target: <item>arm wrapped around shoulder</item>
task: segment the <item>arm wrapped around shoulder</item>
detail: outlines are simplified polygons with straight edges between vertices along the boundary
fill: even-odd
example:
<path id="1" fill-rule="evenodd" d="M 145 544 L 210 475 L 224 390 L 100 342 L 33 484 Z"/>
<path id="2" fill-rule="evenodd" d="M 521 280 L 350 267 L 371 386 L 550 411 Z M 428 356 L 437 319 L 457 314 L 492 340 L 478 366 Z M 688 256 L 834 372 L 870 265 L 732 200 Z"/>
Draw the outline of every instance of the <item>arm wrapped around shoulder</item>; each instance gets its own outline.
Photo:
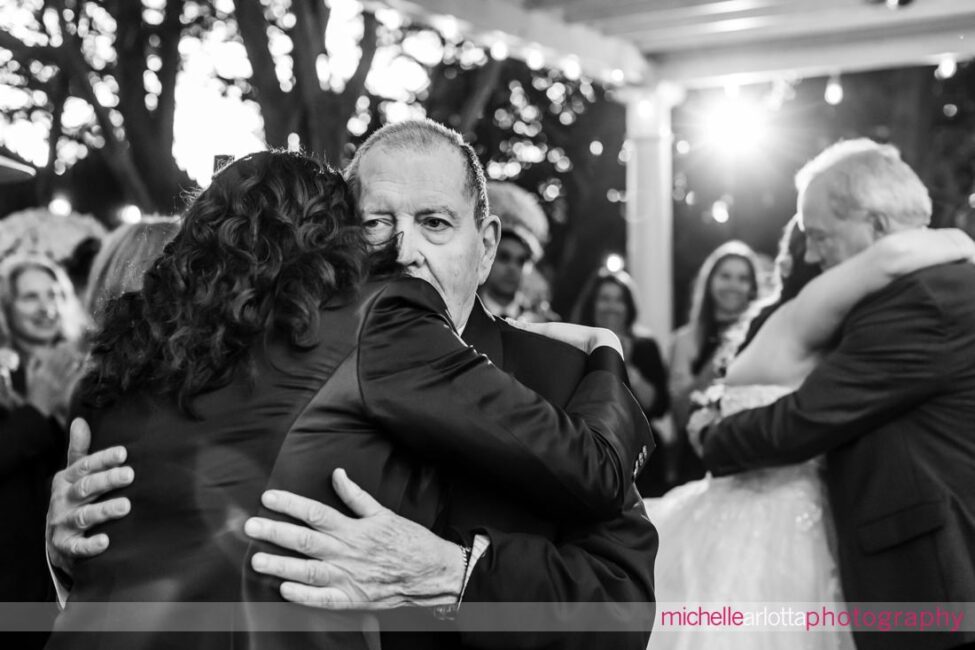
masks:
<path id="1" fill-rule="evenodd" d="M 924 228 L 907 230 L 891 234 L 881 239 L 867 250 L 866 254 L 871 255 L 873 260 L 886 274 L 889 279 L 894 279 L 930 266 L 959 261 L 975 261 L 975 243 L 964 231 L 955 228 L 937 229 Z"/>
<path id="2" fill-rule="evenodd" d="M 395 439 L 423 457 L 462 471 L 473 471 L 550 514 L 554 511 L 575 518 L 600 519 L 620 512 L 633 479 L 633 469 L 646 459 L 653 444 L 649 426 L 640 408 L 620 378 L 622 359 L 606 360 L 615 353 L 603 346 L 594 351 L 586 373 L 563 412 L 524 386 L 465 343 L 454 333 L 438 293 L 423 280 L 410 279 L 393 282 L 377 299 L 365 321 L 359 341 L 359 388 L 369 413 Z"/>

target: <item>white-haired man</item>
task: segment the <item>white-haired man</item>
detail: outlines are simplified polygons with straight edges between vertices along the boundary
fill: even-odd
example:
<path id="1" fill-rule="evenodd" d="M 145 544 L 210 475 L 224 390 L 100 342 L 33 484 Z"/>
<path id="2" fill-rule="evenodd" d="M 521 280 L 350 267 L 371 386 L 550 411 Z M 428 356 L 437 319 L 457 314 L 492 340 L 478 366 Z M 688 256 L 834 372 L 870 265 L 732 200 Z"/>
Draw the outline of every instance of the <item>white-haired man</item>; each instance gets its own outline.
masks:
<path id="1" fill-rule="evenodd" d="M 842 324 L 835 347 L 826 354 L 796 392 L 767 407 L 732 415 L 704 432 L 704 461 L 715 475 L 798 462 L 825 454 L 827 483 L 838 540 L 840 569 L 845 598 L 852 604 L 872 603 L 889 611 L 893 602 L 934 603 L 975 601 L 975 439 L 971 424 L 975 418 L 975 268 L 971 264 L 947 264 L 924 269 L 899 279 L 857 304 Z M 933 209 L 926 188 L 894 148 L 863 139 L 839 143 L 824 151 L 797 174 L 799 214 L 807 236 L 807 261 L 828 268 L 838 265 L 886 235 L 927 226 Z M 876 634 L 865 628 L 853 629 L 860 650 L 936 649 L 961 647 L 975 641 L 975 631 Z"/>

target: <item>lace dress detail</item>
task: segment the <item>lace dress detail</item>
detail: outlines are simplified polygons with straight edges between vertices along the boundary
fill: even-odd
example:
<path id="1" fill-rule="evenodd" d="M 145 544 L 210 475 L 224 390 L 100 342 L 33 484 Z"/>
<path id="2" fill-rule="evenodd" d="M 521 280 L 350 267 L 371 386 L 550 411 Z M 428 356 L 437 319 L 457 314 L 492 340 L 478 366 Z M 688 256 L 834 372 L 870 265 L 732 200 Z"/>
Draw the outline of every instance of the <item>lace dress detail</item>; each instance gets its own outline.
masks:
<path id="1" fill-rule="evenodd" d="M 831 520 L 818 460 L 797 465 L 754 471 L 727 477 L 710 477 L 678 487 L 659 499 L 645 499 L 647 510 L 660 535 L 660 548 L 655 562 L 656 596 L 663 610 L 702 604 L 733 606 L 737 603 L 841 603 L 843 599 L 833 549 Z M 711 650 L 770 650 L 786 647 L 804 650 L 853 649 L 852 639 L 848 633 L 791 633 L 727 630 L 656 629 L 648 646 L 652 650 L 678 650 L 704 648 Z M 726 387 L 721 402 L 722 416 L 762 406 L 766 406 L 791 391 L 779 386 Z"/>

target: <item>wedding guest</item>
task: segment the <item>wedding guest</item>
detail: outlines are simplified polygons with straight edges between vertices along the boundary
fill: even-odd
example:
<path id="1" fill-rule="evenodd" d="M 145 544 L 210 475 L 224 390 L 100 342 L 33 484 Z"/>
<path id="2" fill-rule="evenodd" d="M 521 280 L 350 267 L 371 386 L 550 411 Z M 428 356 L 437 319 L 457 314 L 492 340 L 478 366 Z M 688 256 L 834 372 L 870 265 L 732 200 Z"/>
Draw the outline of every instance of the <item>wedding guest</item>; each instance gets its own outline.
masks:
<path id="1" fill-rule="evenodd" d="M 621 340 L 631 389 L 649 420 L 663 417 L 669 410 L 668 374 L 658 344 L 649 332 L 640 331 L 636 326 L 638 314 L 635 298 L 636 293 L 632 278 L 624 271 L 612 272 L 604 268 L 599 270 L 588 280 L 573 309 L 572 321 L 584 325 L 606 328 L 614 332 Z M 653 431 L 658 447 L 636 482 L 642 496 L 657 496 L 664 491 L 665 466 L 662 441 L 658 431 Z"/>
<path id="2" fill-rule="evenodd" d="M 501 220 L 501 233 L 496 256 L 487 279 L 477 292 L 488 311 L 494 315 L 529 322 L 542 322 L 558 320 L 558 316 L 551 311 L 545 298 L 533 299 L 527 286 L 530 281 L 545 280 L 534 272 L 534 265 L 542 257 L 544 244 L 548 237 L 548 225 L 547 218 L 533 195 L 515 184 L 508 182 L 488 182 L 487 189 L 489 210 Z"/>
<path id="3" fill-rule="evenodd" d="M 671 478 L 675 485 L 704 475 L 704 469 L 687 443 L 686 427 L 690 411 L 692 393 L 705 389 L 716 378 L 715 357 L 729 329 L 738 323 L 758 295 L 758 278 L 756 257 L 751 248 L 739 241 L 730 241 L 720 246 L 709 255 L 700 268 L 694 284 L 689 322 L 674 333 L 670 356 L 670 389 L 672 413 L 679 446 L 679 468 Z"/>
<path id="4" fill-rule="evenodd" d="M 51 478 L 63 462 L 66 440 L 62 422 L 71 388 L 81 369 L 81 356 L 73 346 L 81 332 L 80 310 L 72 307 L 71 283 L 55 263 L 42 256 L 15 255 L 0 263 L 0 444 L 0 507 L 7 517 L 0 531 L 0 601 L 44 602 L 54 598 L 47 570 L 44 549 L 45 514 L 49 498 Z M 46 634 L 26 634 L 3 640 L 20 648 L 42 647 Z"/>
<path id="5" fill-rule="evenodd" d="M 101 324 L 107 304 L 113 299 L 129 291 L 136 291 L 141 288 L 144 274 L 161 253 L 166 244 L 174 238 L 180 227 L 180 220 L 175 217 L 149 216 L 136 223 L 122 225 L 106 237 L 98 254 L 92 264 L 87 284 L 88 289 L 85 298 L 85 308 L 96 325 Z"/>

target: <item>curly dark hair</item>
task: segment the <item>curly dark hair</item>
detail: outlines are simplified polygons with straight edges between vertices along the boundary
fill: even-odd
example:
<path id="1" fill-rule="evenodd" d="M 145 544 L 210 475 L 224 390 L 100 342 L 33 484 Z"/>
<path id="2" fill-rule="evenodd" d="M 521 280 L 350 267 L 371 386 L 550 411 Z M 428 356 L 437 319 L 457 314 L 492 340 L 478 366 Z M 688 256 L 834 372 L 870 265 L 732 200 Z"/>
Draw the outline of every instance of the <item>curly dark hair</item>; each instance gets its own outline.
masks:
<path id="1" fill-rule="evenodd" d="M 252 154 L 226 166 L 187 208 L 180 232 L 146 273 L 141 291 L 126 293 L 109 304 L 104 324 L 93 341 L 93 368 L 83 381 L 81 397 L 88 406 L 107 407 L 125 393 L 148 388 L 174 399 L 182 412 L 192 415 L 192 399 L 202 393 L 228 384 L 241 366 L 253 372 L 249 349 L 261 336 L 282 335 L 300 350 L 316 345 L 321 307 L 334 296 L 353 296 L 368 271 L 368 252 L 349 189 L 339 173 L 313 159 L 297 153 L 274 151 Z"/>
<path id="2" fill-rule="evenodd" d="M 806 237 L 799 224 L 799 217 L 795 214 L 786 225 L 779 243 L 779 249 L 775 264 L 779 274 L 779 291 L 760 307 L 751 319 L 745 336 L 737 351 L 738 355 L 751 343 L 761 327 L 779 307 L 796 297 L 809 282 L 820 274 L 821 270 L 819 266 L 805 261 L 807 244 Z"/>

